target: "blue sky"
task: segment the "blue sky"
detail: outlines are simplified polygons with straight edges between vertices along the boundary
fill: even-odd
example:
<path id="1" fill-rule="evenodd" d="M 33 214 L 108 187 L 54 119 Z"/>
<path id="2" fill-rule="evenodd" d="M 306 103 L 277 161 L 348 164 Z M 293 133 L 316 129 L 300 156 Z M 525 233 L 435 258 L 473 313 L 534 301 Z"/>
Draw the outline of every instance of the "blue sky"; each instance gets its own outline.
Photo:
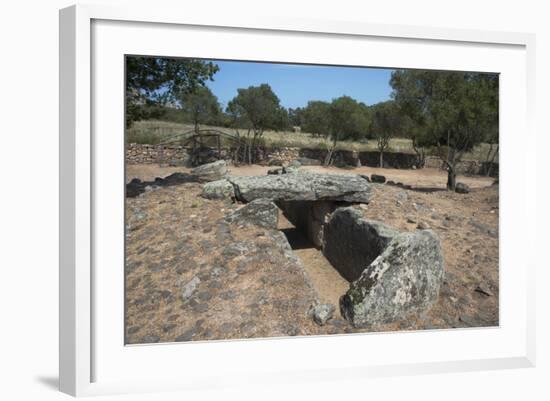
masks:
<path id="1" fill-rule="evenodd" d="M 329 101 L 344 94 L 368 105 L 389 99 L 391 91 L 389 81 L 392 70 L 387 69 L 301 65 L 211 60 L 221 68 L 214 76 L 214 82 L 210 81 L 206 84 L 218 98 L 224 108 L 231 99 L 238 94 L 236 89 L 268 83 L 279 98 L 284 107 L 293 108 L 306 106 L 309 100 L 322 100 Z"/>

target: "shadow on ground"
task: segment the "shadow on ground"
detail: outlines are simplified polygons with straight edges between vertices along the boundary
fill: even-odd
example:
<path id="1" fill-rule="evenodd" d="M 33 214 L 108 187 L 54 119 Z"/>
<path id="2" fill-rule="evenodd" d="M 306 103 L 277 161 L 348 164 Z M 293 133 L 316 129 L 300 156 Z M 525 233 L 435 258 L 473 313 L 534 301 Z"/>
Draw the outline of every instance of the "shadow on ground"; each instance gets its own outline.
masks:
<path id="1" fill-rule="evenodd" d="M 59 390 L 59 378 L 56 376 L 39 376 L 41 377 L 36 377 L 35 380 L 43 385 L 48 388 L 55 391 Z"/>

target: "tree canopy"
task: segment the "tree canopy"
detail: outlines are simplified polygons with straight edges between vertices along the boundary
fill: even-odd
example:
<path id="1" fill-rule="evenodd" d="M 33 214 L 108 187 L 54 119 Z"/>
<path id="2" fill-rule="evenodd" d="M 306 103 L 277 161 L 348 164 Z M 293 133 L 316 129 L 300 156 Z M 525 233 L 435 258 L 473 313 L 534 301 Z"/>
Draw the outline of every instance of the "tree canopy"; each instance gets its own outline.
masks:
<path id="1" fill-rule="evenodd" d="M 441 71 L 397 70 L 392 73 L 390 83 L 393 89 L 393 97 L 402 111 L 408 115 L 417 127 L 414 139 L 419 146 L 429 146 L 436 147 L 439 156 L 447 166 L 448 174 L 448 188 L 454 190 L 456 182 L 456 166 L 464 154 L 478 144 L 485 141 L 498 130 L 498 74 Z"/>
<path id="2" fill-rule="evenodd" d="M 182 111 L 187 114 L 188 117 L 195 127 L 195 130 L 198 130 L 199 124 L 215 124 L 219 121 L 221 113 L 221 109 L 217 98 L 208 87 L 197 87 L 194 91 L 181 94 L 178 99 L 181 103 Z"/>
<path id="3" fill-rule="evenodd" d="M 389 149 L 390 141 L 393 138 L 401 134 L 406 129 L 404 116 L 394 101 L 385 101 L 372 106 L 371 136 L 377 139 L 377 147 L 380 153 L 380 159 L 379 166 L 384 168 L 383 154 Z"/>
<path id="4" fill-rule="evenodd" d="M 280 105 L 280 101 L 268 84 L 260 84 L 262 85 L 238 89 L 238 95 L 229 102 L 226 111 L 231 117 L 233 124 L 236 128 L 242 128 L 247 130 L 245 141 L 244 157 L 251 163 L 255 160 L 258 142 L 266 129 L 278 130 L 288 126 L 288 112 Z"/>
<path id="5" fill-rule="evenodd" d="M 178 97 L 185 93 L 189 93 L 213 78 L 214 74 L 218 71 L 218 66 L 213 63 L 195 59 L 176 59 L 156 57 L 136 56 L 127 56 L 126 61 L 126 122 L 128 127 L 133 121 L 150 118 L 150 113 L 159 112 L 159 108 L 154 106 L 162 106 L 169 102 L 176 102 Z"/>

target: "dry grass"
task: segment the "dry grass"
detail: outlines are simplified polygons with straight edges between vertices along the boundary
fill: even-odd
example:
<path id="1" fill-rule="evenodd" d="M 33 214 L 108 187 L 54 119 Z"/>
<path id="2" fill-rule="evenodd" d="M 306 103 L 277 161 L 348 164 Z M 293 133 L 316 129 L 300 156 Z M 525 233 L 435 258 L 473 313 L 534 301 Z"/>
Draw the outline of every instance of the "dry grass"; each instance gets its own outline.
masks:
<path id="1" fill-rule="evenodd" d="M 157 144 L 166 140 L 175 135 L 187 132 L 192 130 L 193 126 L 189 124 L 184 124 L 162 121 L 151 120 L 135 122 L 132 127 L 126 130 L 126 139 L 128 143 Z M 266 131 L 263 136 L 264 144 L 269 147 L 287 147 L 328 149 L 331 145 L 331 141 L 324 138 L 314 137 L 310 134 L 304 132 L 298 133 L 286 131 Z M 342 141 L 338 144 L 336 149 L 340 150 L 357 151 L 377 151 L 376 140 L 366 140 L 364 141 Z M 390 152 L 414 153 L 410 139 L 404 138 L 393 138 L 390 142 Z M 464 155 L 463 160 L 485 160 L 490 145 L 483 143 Z M 233 129 L 220 127 L 206 126 L 201 127 L 220 130 L 229 133 L 233 133 Z M 498 156 L 496 160 L 498 163 Z"/>

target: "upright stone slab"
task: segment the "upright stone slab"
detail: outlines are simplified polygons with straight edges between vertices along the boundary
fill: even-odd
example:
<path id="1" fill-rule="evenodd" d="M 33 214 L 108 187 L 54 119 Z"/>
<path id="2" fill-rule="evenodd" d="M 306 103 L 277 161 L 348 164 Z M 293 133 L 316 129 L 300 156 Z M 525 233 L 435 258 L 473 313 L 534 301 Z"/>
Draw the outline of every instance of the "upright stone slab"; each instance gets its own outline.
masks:
<path id="1" fill-rule="evenodd" d="M 366 268 L 358 279 L 350 284 L 350 288 L 340 300 L 340 313 L 356 327 L 371 327 L 378 324 L 394 322 L 427 310 L 436 302 L 444 276 L 444 262 L 439 238 L 432 230 L 421 230 L 413 232 L 406 232 L 396 235 L 381 254 Z"/>
<path id="2" fill-rule="evenodd" d="M 383 251 L 387 246 L 400 232 L 381 223 L 363 218 L 361 212 L 352 207 L 338 208 L 330 217 L 324 227 L 323 240 L 323 254 L 340 273 L 345 278 L 350 282 L 359 278 L 362 273 Z"/>

